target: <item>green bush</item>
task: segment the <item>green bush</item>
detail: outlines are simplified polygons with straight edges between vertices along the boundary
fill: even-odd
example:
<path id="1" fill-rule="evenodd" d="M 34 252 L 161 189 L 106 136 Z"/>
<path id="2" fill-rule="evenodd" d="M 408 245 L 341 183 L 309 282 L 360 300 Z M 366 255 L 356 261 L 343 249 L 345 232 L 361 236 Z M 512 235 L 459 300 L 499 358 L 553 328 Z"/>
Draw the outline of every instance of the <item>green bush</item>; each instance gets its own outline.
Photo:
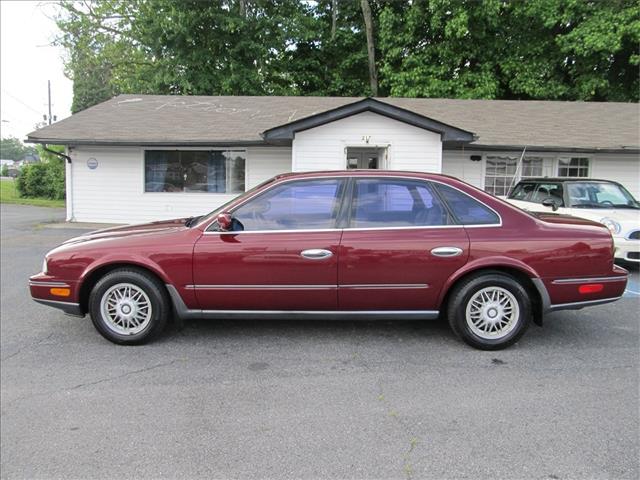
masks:
<path id="1" fill-rule="evenodd" d="M 4 177 L 8 176 L 8 165 L 5 164 L 4 166 L 3 164 L 0 170 L 0 176 L 4 176 Z"/>
<path id="2" fill-rule="evenodd" d="M 16 187 L 18 192 L 21 197 L 32 197 L 46 198 L 56 200 L 61 200 L 65 198 L 65 166 L 63 160 L 59 159 L 53 159 L 48 161 L 25 165 L 21 169 L 16 180 Z"/>

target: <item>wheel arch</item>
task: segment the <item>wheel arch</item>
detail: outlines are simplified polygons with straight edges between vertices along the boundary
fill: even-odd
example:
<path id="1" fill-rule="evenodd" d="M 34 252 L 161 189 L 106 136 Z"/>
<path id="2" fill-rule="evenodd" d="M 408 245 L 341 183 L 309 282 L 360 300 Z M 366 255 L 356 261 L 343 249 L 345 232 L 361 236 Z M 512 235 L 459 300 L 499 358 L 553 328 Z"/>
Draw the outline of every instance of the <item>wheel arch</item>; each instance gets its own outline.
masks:
<path id="1" fill-rule="evenodd" d="M 157 267 L 153 267 L 146 263 L 129 260 L 122 260 L 118 261 L 114 260 L 101 263 L 93 266 L 85 271 L 80 280 L 78 292 L 78 303 L 83 314 L 88 313 L 88 303 L 90 294 L 93 288 L 100 279 L 112 271 L 122 268 L 127 268 L 142 271 L 155 277 L 163 286 L 166 291 L 166 284 L 170 283 L 164 273 Z M 172 301 L 167 291 L 167 297 Z"/>
<path id="2" fill-rule="evenodd" d="M 537 325 L 542 326 L 542 321 L 544 312 L 548 299 L 544 298 L 545 292 L 541 292 L 535 280 L 539 278 L 535 271 L 524 264 L 521 265 L 515 262 L 500 262 L 496 263 L 488 262 L 473 264 L 467 264 L 464 269 L 459 270 L 456 274 L 449 279 L 441 291 L 439 300 L 440 310 L 442 314 L 446 314 L 451 294 L 460 283 L 471 277 L 487 273 L 498 273 L 510 276 L 520 283 L 528 292 L 532 302 L 533 320 Z"/>

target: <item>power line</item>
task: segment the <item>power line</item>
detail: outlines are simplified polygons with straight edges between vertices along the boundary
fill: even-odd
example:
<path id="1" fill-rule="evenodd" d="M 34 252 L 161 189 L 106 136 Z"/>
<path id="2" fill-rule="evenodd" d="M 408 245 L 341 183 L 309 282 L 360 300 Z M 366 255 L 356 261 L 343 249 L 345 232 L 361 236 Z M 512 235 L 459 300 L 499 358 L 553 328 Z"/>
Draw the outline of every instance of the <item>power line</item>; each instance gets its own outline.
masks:
<path id="1" fill-rule="evenodd" d="M 4 93 L 32 111 L 38 114 L 39 115 L 42 113 L 21 100 L 6 90 L 7 89 L 1 88 Z"/>

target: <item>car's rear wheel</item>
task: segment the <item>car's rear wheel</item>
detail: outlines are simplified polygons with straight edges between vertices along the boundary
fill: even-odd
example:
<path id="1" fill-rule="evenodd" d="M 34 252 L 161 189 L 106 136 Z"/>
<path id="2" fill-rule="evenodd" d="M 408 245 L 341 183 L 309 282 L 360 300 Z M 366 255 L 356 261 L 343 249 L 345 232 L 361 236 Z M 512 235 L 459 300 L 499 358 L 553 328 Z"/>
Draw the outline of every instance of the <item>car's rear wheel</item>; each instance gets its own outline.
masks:
<path id="1" fill-rule="evenodd" d="M 117 269 L 107 274 L 98 281 L 92 290 L 89 300 L 89 309 L 94 326 L 103 337 L 115 343 L 122 344 L 139 344 L 147 342 L 162 332 L 166 324 L 170 311 L 170 305 L 165 288 L 154 276 L 144 271 L 136 269 Z"/>
<path id="2" fill-rule="evenodd" d="M 448 320 L 453 331 L 467 343 L 473 347 L 485 350 L 496 350 L 508 347 L 514 343 L 524 334 L 531 320 L 531 301 L 527 291 L 515 277 L 501 273 L 485 273 L 468 278 L 457 285 L 451 295 L 448 306 Z"/>

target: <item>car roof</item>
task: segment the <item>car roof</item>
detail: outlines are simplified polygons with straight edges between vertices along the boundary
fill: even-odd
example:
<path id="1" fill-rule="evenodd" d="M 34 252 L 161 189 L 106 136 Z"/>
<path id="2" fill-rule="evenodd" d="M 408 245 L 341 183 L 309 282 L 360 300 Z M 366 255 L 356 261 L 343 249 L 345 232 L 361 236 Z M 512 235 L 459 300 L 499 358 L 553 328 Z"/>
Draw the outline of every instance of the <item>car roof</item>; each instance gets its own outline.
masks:
<path id="1" fill-rule="evenodd" d="M 617 184 L 619 183 L 614 181 L 601 179 L 583 178 L 573 178 L 551 177 L 537 177 L 535 178 L 528 178 L 520 180 L 517 184 L 524 183 L 565 183 L 569 182 L 590 183 L 610 183 Z"/>
<path id="2" fill-rule="evenodd" d="M 286 178 L 313 178 L 329 176 L 334 177 L 372 176 L 377 176 L 382 177 L 386 176 L 393 177 L 403 176 L 427 179 L 441 180 L 444 179 L 461 181 L 455 177 L 449 175 L 423 172 L 394 170 L 368 169 L 350 169 L 348 170 L 330 170 L 302 172 L 288 172 L 277 175 L 273 180 L 278 180 Z"/>

